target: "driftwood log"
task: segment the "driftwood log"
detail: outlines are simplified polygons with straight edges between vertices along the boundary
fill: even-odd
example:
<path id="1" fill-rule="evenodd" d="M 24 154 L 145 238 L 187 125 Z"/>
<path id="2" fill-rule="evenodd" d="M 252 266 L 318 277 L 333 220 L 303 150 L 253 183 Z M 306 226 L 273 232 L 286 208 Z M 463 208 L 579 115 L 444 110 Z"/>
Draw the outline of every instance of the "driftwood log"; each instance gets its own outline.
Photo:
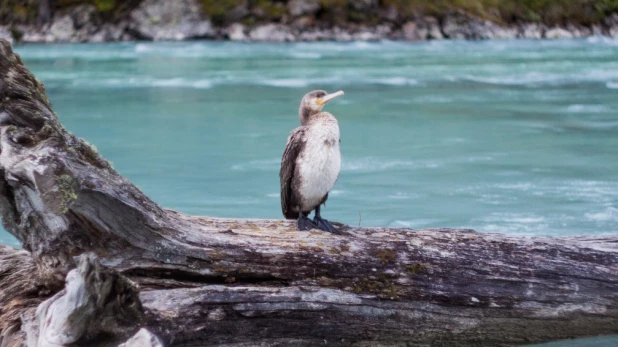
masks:
<path id="1" fill-rule="evenodd" d="M 345 235 L 334 235 L 318 231 L 297 232 L 294 222 L 279 220 L 243 220 L 194 217 L 160 207 L 122 176 L 86 142 L 69 133 L 60 124 L 45 93 L 44 87 L 25 67 L 6 41 L 0 41 L 0 210 L 4 227 L 21 241 L 23 251 L 0 246 L 0 346 L 201 346 L 214 345 L 239 346 L 390 345 L 415 346 L 505 346 L 618 332 L 618 237 L 535 238 L 479 233 L 469 230 L 420 230 L 339 226 Z"/>

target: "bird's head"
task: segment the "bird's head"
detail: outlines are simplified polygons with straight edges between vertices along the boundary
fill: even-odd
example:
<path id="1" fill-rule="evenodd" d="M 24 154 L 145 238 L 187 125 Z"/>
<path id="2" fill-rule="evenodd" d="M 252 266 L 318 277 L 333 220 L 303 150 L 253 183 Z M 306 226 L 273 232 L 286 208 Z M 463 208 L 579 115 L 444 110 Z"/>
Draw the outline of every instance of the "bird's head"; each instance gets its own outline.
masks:
<path id="1" fill-rule="evenodd" d="M 342 90 L 329 94 L 322 90 L 316 90 L 308 93 L 302 98 L 299 111 L 300 123 L 304 125 L 311 117 L 313 115 L 320 113 L 325 104 L 335 98 L 344 94 Z"/>

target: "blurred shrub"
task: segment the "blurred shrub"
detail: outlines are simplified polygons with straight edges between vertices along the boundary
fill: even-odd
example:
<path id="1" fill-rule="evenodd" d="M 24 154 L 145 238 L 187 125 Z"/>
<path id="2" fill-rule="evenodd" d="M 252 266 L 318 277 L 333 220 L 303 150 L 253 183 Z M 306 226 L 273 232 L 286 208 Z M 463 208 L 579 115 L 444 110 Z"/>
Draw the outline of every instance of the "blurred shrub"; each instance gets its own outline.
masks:
<path id="1" fill-rule="evenodd" d="M 251 3 L 252 13 L 258 16 L 265 20 L 274 21 L 281 19 L 287 12 L 286 6 L 280 2 L 268 0 L 256 0 Z"/>
<path id="2" fill-rule="evenodd" d="M 116 1 L 114 0 L 95 0 L 94 2 L 96 7 L 98 11 L 103 12 L 109 12 L 115 9 L 116 7 Z"/>
<path id="3" fill-rule="evenodd" d="M 16 22 L 19 23 L 27 23 L 34 22 L 38 13 L 38 0 L 0 0 L 0 24 L 8 24 Z"/>
<path id="4" fill-rule="evenodd" d="M 246 4 L 246 0 L 199 0 L 202 6 L 205 14 L 210 17 L 214 24 L 219 25 L 225 24 L 227 21 L 227 15 L 238 6 L 243 6 Z"/>
<path id="5" fill-rule="evenodd" d="M 39 0 L 0 0 L 0 24 L 6 25 L 19 24 L 35 24 L 38 14 Z M 112 18 L 114 14 L 125 11 L 136 6 L 142 0 L 51 0 L 53 11 L 61 10 L 73 6 L 84 4 L 91 4 L 95 6 L 99 12 L 103 14 L 107 18 Z"/>
<path id="6" fill-rule="evenodd" d="M 383 6 L 393 6 L 399 10 L 402 15 L 409 16 L 413 14 L 420 13 L 435 15 L 439 17 L 450 11 L 458 9 L 491 20 L 509 23 L 518 22 L 541 22 L 551 25 L 555 25 L 571 23 L 587 25 L 599 22 L 608 15 L 618 11 L 618 0 L 382 0 Z"/>
<path id="7" fill-rule="evenodd" d="M 551 25 L 564 25 L 568 23 L 587 25 L 600 22 L 609 14 L 618 12 L 618 0 L 317 0 L 322 8 L 316 15 L 318 20 L 333 25 L 342 25 L 348 22 L 376 24 L 382 19 L 381 14 L 386 9 L 396 10 L 397 19 L 401 21 L 420 15 L 431 15 L 441 18 L 446 14 L 455 10 L 461 10 L 491 20 L 506 23 L 529 22 L 541 22 Z M 232 21 L 241 21 L 248 24 L 270 21 L 278 21 L 286 18 L 287 9 L 286 4 L 287 0 L 196 0 L 202 5 L 204 13 L 209 16 L 216 25 L 225 25 Z M 32 23 L 36 21 L 39 0 L 0 0 L 0 24 Z M 93 4 L 105 18 L 112 18 L 115 14 L 124 13 L 138 4 L 141 0 L 52 0 L 54 11 L 80 4 Z M 366 8 L 359 8 L 360 3 L 371 4 Z"/>

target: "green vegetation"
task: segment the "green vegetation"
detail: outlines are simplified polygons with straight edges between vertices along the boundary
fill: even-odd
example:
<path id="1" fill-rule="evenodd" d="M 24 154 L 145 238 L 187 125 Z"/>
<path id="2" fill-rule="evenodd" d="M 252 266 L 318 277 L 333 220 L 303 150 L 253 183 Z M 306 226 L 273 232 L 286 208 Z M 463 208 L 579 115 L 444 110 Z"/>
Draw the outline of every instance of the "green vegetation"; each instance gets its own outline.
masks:
<path id="1" fill-rule="evenodd" d="M 39 0 L 0 0 L 0 23 L 5 24 L 35 24 L 37 19 L 39 8 Z M 126 1 L 112 0 L 51 0 L 52 12 L 54 12 L 78 5 L 87 4 L 91 4 L 95 6 L 98 12 L 108 17 L 114 14 L 121 13 L 136 6 L 142 0 L 130 0 Z"/>
<path id="2" fill-rule="evenodd" d="M 287 11 L 283 4 L 269 0 L 257 0 L 253 6 L 256 11 L 265 19 L 273 20 L 277 20 L 281 18 Z"/>
<path id="3" fill-rule="evenodd" d="M 95 4 L 99 12 L 109 12 L 115 9 L 116 7 L 116 1 L 114 0 L 94 0 Z"/>
<path id="4" fill-rule="evenodd" d="M 379 9 L 362 10 L 350 5 L 354 0 L 317 0 L 322 9 L 318 14 L 319 19 L 332 24 L 340 24 L 346 22 L 351 22 L 375 24 L 381 20 L 380 16 L 387 8 L 395 8 L 400 21 L 420 15 L 432 15 L 439 18 L 452 11 L 461 10 L 486 19 L 504 23 L 531 22 L 539 22 L 551 25 L 565 25 L 570 23 L 575 24 L 588 25 L 601 22 L 609 15 L 618 11 L 618 0 L 383 0 L 379 1 Z M 285 12 L 284 1 L 266 0 L 200 0 L 206 14 L 210 16 L 216 24 L 227 24 L 227 14 L 233 9 L 245 6 L 248 14 L 242 21 L 253 23 L 260 20 L 279 20 Z M 255 18 L 257 13 L 263 14 L 260 18 Z"/>
<path id="5" fill-rule="evenodd" d="M 37 6 L 37 1 L 33 0 L 24 0 L 20 1 L 16 0 L 0 0 L 0 22 L 3 23 L 16 22 L 23 23 L 28 22 L 36 17 L 38 11 Z"/>
<path id="6" fill-rule="evenodd" d="M 73 201 L 77 200 L 77 195 L 73 187 L 73 178 L 68 175 L 64 174 L 59 176 L 58 184 L 60 191 L 61 198 L 59 204 L 60 212 L 63 214 L 67 212 L 69 207 Z"/>
<path id="7" fill-rule="evenodd" d="M 250 25 L 260 21 L 278 21 L 286 14 L 287 10 L 284 3 L 280 1 L 264 0 L 252 0 L 248 1 L 244 0 L 199 0 L 205 14 L 212 20 L 215 25 L 222 25 L 229 24 L 230 21 L 238 20 L 238 13 L 247 13 L 241 21 L 246 24 Z"/>
<path id="8" fill-rule="evenodd" d="M 587 25 L 600 22 L 607 16 L 618 11 L 618 0 L 381 0 L 382 7 L 394 6 L 403 16 L 409 16 L 420 13 L 441 17 L 450 11 L 457 10 L 462 10 L 480 17 L 503 23 L 532 22 L 539 22 L 551 25 L 565 25 L 569 23 Z"/>
<path id="9" fill-rule="evenodd" d="M 394 251 L 387 249 L 382 249 L 377 252 L 376 256 L 384 263 L 390 263 L 394 262 L 397 258 L 397 253 Z"/>
<path id="10" fill-rule="evenodd" d="M 375 279 L 363 278 L 358 278 L 354 280 L 353 285 L 354 291 L 357 293 L 369 293 L 378 295 L 380 298 L 391 299 L 397 299 L 399 296 L 397 292 L 397 288 L 395 284 L 391 280 L 391 279 L 385 276 L 381 276 Z"/>
<path id="11" fill-rule="evenodd" d="M 128 1 L 106 0 L 51 0 L 56 10 L 72 6 L 83 4 L 91 4 L 95 6 L 99 12 L 103 13 L 107 13 L 114 12 L 127 8 L 129 6 L 138 4 L 139 0 Z"/>
<path id="12" fill-rule="evenodd" d="M 363 8 L 361 4 L 352 0 L 317 0 L 321 7 L 316 16 L 318 21 L 335 25 L 354 23 L 376 24 L 387 19 L 384 15 L 389 8 L 391 14 L 396 13 L 396 18 L 389 16 L 389 20 L 400 22 L 422 15 L 431 15 L 440 18 L 448 13 L 460 10 L 487 19 L 508 24 L 522 22 L 540 22 L 551 26 L 571 24 L 589 25 L 602 22 L 608 15 L 618 12 L 618 0 L 381 0 L 376 3 L 379 8 Z M 248 24 L 286 20 L 287 8 L 286 0 L 197 0 L 201 5 L 205 14 L 211 18 L 215 25 L 226 25 L 233 21 L 239 21 Z M 6 24 L 16 24 L 21 23 L 32 24 L 36 22 L 39 0 L 0 0 L 0 22 Z M 82 4 L 92 4 L 108 19 L 110 15 L 124 13 L 139 4 L 140 0 L 121 1 L 117 0 L 52 0 L 53 11 L 58 11 L 71 6 Z"/>
<path id="13" fill-rule="evenodd" d="M 588 25 L 602 21 L 606 16 L 618 10 L 618 0 L 502 0 L 448 0 L 430 1 L 426 2 L 435 4 L 434 11 L 443 11 L 447 8 L 453 6 L 482 17 L 507 23 L 518 22 L 540 22 L 550 25 L 565 25 L 569 23 Z"/>
<path id="14" fill-rule="evenodd" d="M 238 6 L 243 4 L 246 1 L 234 0 L 221 0 L 217 1 L 207 0 L 200 0 L 204 13 L 210 17 L 214 24 L 221 25 L 227 22 L 227 18 L 228 14 Z"/>
<path id="15" fill-rule="evenodd" d="M 406 271 L 411 274 L 415 275 L 426 271 L 427 270 L 427 266 L 423 264 L 415 263 L 417 264 L 406 266 Z"/>

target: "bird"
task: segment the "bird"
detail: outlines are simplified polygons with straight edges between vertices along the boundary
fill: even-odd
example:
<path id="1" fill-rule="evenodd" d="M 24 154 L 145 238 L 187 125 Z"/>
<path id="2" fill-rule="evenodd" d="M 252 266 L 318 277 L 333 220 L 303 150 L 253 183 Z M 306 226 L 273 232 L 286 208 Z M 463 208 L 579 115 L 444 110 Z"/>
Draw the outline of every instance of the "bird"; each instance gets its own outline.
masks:
<path id="1" fill-rule="evenodd" d="M 322 111 L 323 107 L 330 101 L 344 94 L 342 90 L 329 94 L 322 90 L 315 90 L 308 93 L 302 98 L 299 109 L 299 117 L 301 125 L 293 130 L 290 134 L 282 157 L 280 170 L 281 206 L 283 214 L 286 219 L 297 219 L 298 230 L 302 231 L 317 228 L 324 231 L 336 234 L 341 233 L 327 220 L 322 218 L 320 208 L 326 201 L 339 176 L 341 165 L 340 142 L 340 133 L 337 119 L 330 113 Z M 313 220 L 307 218 L 314 209 L 315 213 Z"/>

